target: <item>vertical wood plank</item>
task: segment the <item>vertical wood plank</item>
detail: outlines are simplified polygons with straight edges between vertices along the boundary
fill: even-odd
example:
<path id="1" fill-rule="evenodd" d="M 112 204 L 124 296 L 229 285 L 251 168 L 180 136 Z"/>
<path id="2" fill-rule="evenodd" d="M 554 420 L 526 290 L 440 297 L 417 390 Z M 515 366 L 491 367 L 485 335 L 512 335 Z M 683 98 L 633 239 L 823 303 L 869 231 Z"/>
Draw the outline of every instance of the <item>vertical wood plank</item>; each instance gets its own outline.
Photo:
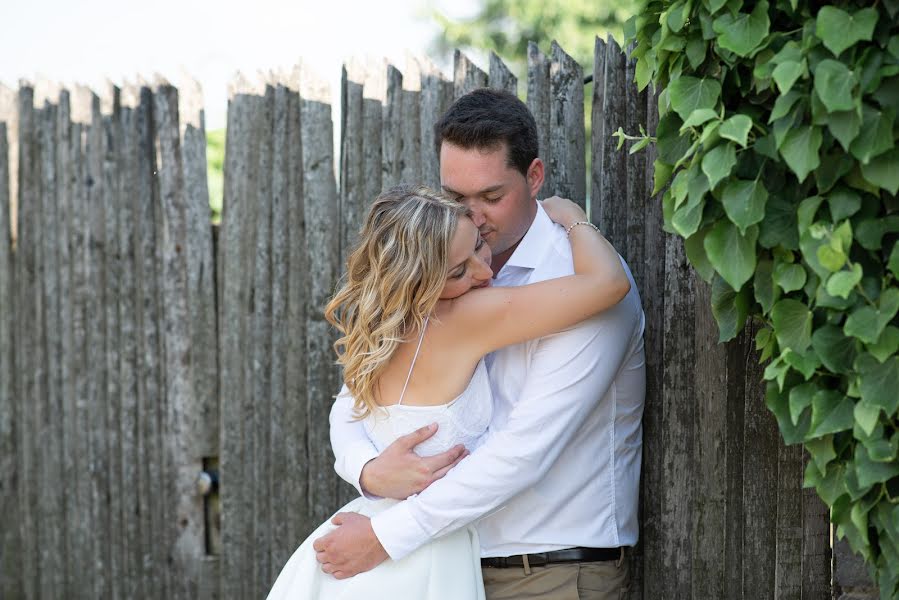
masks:
<path id="1" fill-rule="evenodd" d="M 102 598 L 111 596 L 110 566 L 109 491 L 109 451 L 106 438 L 108 411 L 108 403 L 106 394 L 105 325 L 104 297 L 103 293 L 105 240 L 104 189 L 103 164 L 105 152 L 100 97 L 86 89 L 82 92 L 86 98 L 85 107 L 89 112 L 84 116 L 88 121 L 85 134 L 85 151 L 87 214 L 88 266 L 87 271 L 90 294 L 90 310 L 88 314 L 88 344 L 96 358 L 90 359 L 88 378 L 89 402 L 87 414 L 88 426 L 87 430 L 90 466 L 90 519 L 93 530 L 93 553 L 88 557 L 91 562 L 87 577 L 92 577 L 93 596 Z M 89 583 L 83 589 L 92 589 Z"/>
<path id="2" fill-rule="evenodd" d="M 255 156 L 258 175 L 255 188 L 249 195 L 256 213 L 256 227 L 253 272 L 253 303 L 251 347 L 252 365 L 252 388 L 253 408 L 249 414 L 253 428 L 254 468 L 253 502 L 254 542 L 256 550 L 254 554 L 253 591 L 256 596 L 264 595 L 272 582 L 270 553 L 271 549 L 270 526 L 272 509 L 270 492 L 272 477 L 269 452 L 271 415 L 271 386 L 272 288 L 271 237 L 272 221 L 272 119 L 274 91 L 270 83 L 260 83 L 261 94 L 258 99 L 254 129 L 257 144 Z"/>
<path id="3" fill-rule="evenodd" d="M 763 368 L 758 363 L 752 344 L 756 328 L 749 325 L 743 335 L 745 389 L 744 406 L 745 417 L 743 469 L 744 523 L 743 550 L 743 594 L 759 597 L 774 597 L 775 592 L 777 552 L 778 448 L 782 444 L 775 419 L 765 406 L 764 395 Z"/>
<path id="4" fill-rule="evenodd" d="M 271 542 L 271 583 L 296 546 L 297 540 L 286 538 L 282 526 L 285 517 L 280 509 L 298 500 L 288 495 L 289 479 L 295 475 L 287 470 L 288 459 L 284 437 L 296 435 L 283 425 L 289 399 L 285 392 L 286 364 L 289 342 L 287 303 L 289 291 L 289 246 L 290 152 L 289 145 L 290 95 L 289 80 L 280 76 L 274 90 L 271 174 L 272 190 L 271 249 L 272 271 L 271 311 L 272 329 L 271 374 L 270 448 L 268 453 L 272 474 L 270 494 L 273 506 L 268 525 Z"/>
<path id="5" fill-rule="evenodd" d="M 617 151 L 617 142 L 612 134 L 622 124 L 620 116 L 626 113 L 626 58 L 621 49 L 610 35 L 605 45 L 604 76 L 601 110 L 601 120 L 593 122 L 593 129 L 601 128 L 603 145 L 601 186 L 598 195 L 593 197 L 592 202 L 598 202 L 600 213 L 596 220 L 604 225 L 603 230 L 615 247 L 622 247 L 625 243 L 625 232 L 618 226 L 618 222 L 606 214 L 610 211 L 615 211 L 620 204 L 621 194 L 626 188 L 627 153 Z"/>
<path id="6" fill-rule="evenodd" d="M 501 89 L 517 95 L 517 78 L 499 57 L 494 52 L 490 52 L 488 80 L 489 87 L 496 89 Z"/>
<path id="7" fill-rule="evenodd" d="M 288 473 L 285 495 L 292 500 L 284 507 L 286 523 L 283 531 L 291 550 L 307 535 L 308 509 L 307 497 L 309 474 L 309 465 L 306 459 L 307 437 L 307 361 L 306 315 L 307 299 L 306 278 L 309 271 L 309 259 L 306 252 L 306 237 L 303 141 L 301 133 L 302 125 L 299 90 L 299 69 L 292 74 L 288 105 L 287 135 L 288 147 L 288 195 L 287 200 L 288 240 L 287 317 L 284 325 L 288 335 L 285 390 L 286 394 L 283 427 L 285 434 L 281 441 L 286 458 L 285 467 Z M 375 162 L 366 162 L 367 168 L 372 167 L 380 180 L 380 155 Z M 374 138 L 376 147 L 380 148 L 380 135 Z M 377 120 L 381 118 L 380 105 L 378 101 Z"/>
<path id="8" fill-rule="evenodd" d="M 551 97 L 550 116 L 550 133 L 549 137 L 550 153 L 549 171 L 553 173 L 552 186 L 547 191 L 573 200 L 586 209 L 586 181 L 583 68 L 557 44 L 553 42 L 551 51 L 550 80 Z M 626 183 L 623 179 L 617 206 L 624 206 L 626 201 Z M 622 88 L 622 106 L 617 118 L 622 118 L 626 113 L 624 109 L 625 104 L 624 93 Z M 625 247 L 619 243 L 618 247 Z"/>
<path id="9" fill-rule="evenodd" d="M 452 96 L 452 84 L 443 77 L 439 70 L 432 62 L 425 60 L 423 64 L 421 76 L 420 135 L 421 144 L 422 176 L 422 183 L 438 191 L 440 187 L 439 157 L 436 150 L 434 127 L 449 106 Z M 370 200 L 374 199 L 373 195 Z"/>
<path id="10" fill-rule="evenodd" d="M 179 92 L 179 114 L 181 130 L 187 224 L 188 307 L 191 335 L 194 412 L 195 418 L 193 434 L 197 443 L 196 454 L 197 459 L 218 458 L 220 450 L 220 425 L 216 288 L 216 269 L 210 215 L 207 173 L 205 115 L 202 90 L 196 81 L 184 82 Z M 206 555 L 206 532 L 204 526 L 202 551 L 198 551 L 196 559 L 200 562 L 199 583 L 201 600 L 214 600 L 221 597 L 218 563 L 218 558 Z"/>
<path id="11" fill-rule="evenodd" d="M 777 469 L 776 500 L 777 512 L 775 526 L 775 572 L 774 597 L 780 599 L 800 599 L 802 592 L 802 550 L 803 538 L 802 515 L 802 491 L 801 484 L 804 471 L 802 456 L 803 449 L 800 445 L 785 446 L 778 434 L 777 441 Z"/>
<path id="12" fill-rule="evenodd" d="M 197 598 L 199 566 L 204 553 L 204 527 L 202 502 L 194 486 L 195 479 L 202 467 L 193 438 L 197 420 L 192 403 L 193 389 L 188 294 L 187 260 L 184 255 L 187 245 L 187 214 L 180 137 L 177 90 L 169 84 L 161 84 L 154 92 L 154 121 L 157 137 L 157 174 L 162 212 L 162 277 L 166 387 L 165 452 L 170 507 L 166 517 L 171 521 L 165 524 L 171 598 Z"/>
<path id="13" fill-rule="evenodd" d="M 220 340 L 221 356 L 220 385 L 222 392 L 222 445 L 220 479 L 222 506 L 222 555 L 221 586 L 236 598 L 248 598 L 252 563 L 248 560 L 251 555 L 251 506 L 246 482 L 252 479 L 248 466 L 250 457 L 246 444 L 247 429 L 243 414 L 243 407 L 247 394 L 244 367 L 244 339 L 247 333 L 245 320 L 249 307 L 249 271 L 245 264 L 245 231 L 255 231 L 254 215 L 246 196 L 253 170 L 250 164 L 250 143 L 253 102 L 246 82 L 241 76 L 231 86 L 229 93 L 228 119 L 224 173 L 224 197 L 219 257 L 222 264 L 222 299 Z"/>
<path id="14" fill-rule="evenodd" d="M 487 87 L 488 77 L 486 73 L 478 67 L 464 54 L 457 48 L 454 52 L 454 100 L 476 89 L 480 88 Z"/>
<path id="15" fill-rule="evenodd" d="M 155 407 L 159 401 L 158 393 L 150 398 L 139 383 L 138 362 L 146 369 L 160 361 L 155 347 L 152 356 L 139 354 L 140 309 L 147 309 L 139 300 L 138 285 L 156 286 L 156 278 L 153 272 L 145 272 L 138 261 L 136 243 L 130 229 L 135 221 L 135 195 L 139 205 L 152 204 L 152 196 L 141 177 L 141 145 L 140 126 L 142 120 L 149 120 L 148 106 L 141 106 L 139 90 L 130 87 L 125 89 L 125 106 L 121 112 L 122 147 L 118 159 L 121 172 L 121 182 L 115 200 L 108 205 L 115 213 L 115 239 L 118 253 L 110 266 L 117 270 L 118 340 L 113 343 L 118 357 L 111 357 L 111 362 L 116 362 L 118 383 L 112 393 L 117 393 L 119 425 L 121 502 L 123 530 L 123 569 L 125 576 L 123 591 L 127 594 L 137 594 L 141 589 L 159 592 L 151 573 L 155 565 L 151 542 L 155 532 L 151 522 L 150 491 L 159 485 L 159 479 L 151 476 L 151 469 L 159 469 L 160 456 L 151 451 L 149 436 L 143 435 L 143 427 L 157 421 L 140 408 L 151 403 Z M 154 314 L 144 314 L 144 322 L 155 327 L 158 322 Z M 142 229 L 155 223 L 155 219 L 138 221 Z M 142 411 L 145 419 L 139 419 Z"/>
<path id="16" fill-rule="evenodd" d="M 665 368 L 662 378 L 662 395 L 663 425 L 655 434 L 661 436 L 662 458 L 661 517 L 662 536 L 660 573 L 646 576 L 661 578 L 666 591 L 662 597 L 673 598 L 691 598 L 691 559 L 693 551 L 691 536 L 692 508 L 695 498 L 694 479 L 690 473 L 695 460 L 693 446 L 697 433 L 693 407 L 694 397 L 694 367 L 696 363 L 696 355 L 693 339 L 696 301 L 693 286 L 693 275 L 686 261 L 682 240 L 676 236 L 668 236 L 666 240 L 663 357 Z"/>
<path id="17" fill-rule="evenodd" d="M 724 562 L 726 525 L 727 463 L 725 440 L 728 436 L 725 407 L 727 403 L 727 358 L 724 346 L 718 345 L 718 327 L 710 310 L 711 300 L 710 286 L 694 275 L 694 284 L 696 291 L 695 332 L 695 401 L 697 405 L 697 437 L 696 462 L 692 471 L 698 483 L 691 527 L 693 554 L 691 568 L 691 585 L 693 598 L 726 598 L 724 587 Z"/>
<path id="18" fill-rule="evenodd" d="M 387 68 L 385 101 L 383 106 L 382 137 L 382 185 L 385 189 L 397 184 L 401 181 L 402 133 L 403 106 L 402 97 L 403 74 L 391 64 Z"/>
<path id="19" fill-rule="evenodd" d="M 646 396 L 643 420 L 643 460 L 641 472 L 641 540 L 634 573 L 640 577 L 642 598 L 662 598 L 664 583 L 661 579 L 662 533 L 661 515 L 663 510 L 661 493 L 663 457 L 662 432 L 664 425 L 664 415 L 662 382 L 664 373 L 663 327 L 666 296 L 664 292 L 666 240 L 662 232 L 661 199 L 657 196 L 648 199 L 645 204 L 646 234 L 644 241 L 645 262 L 641 295 L 645 318 L 644 344 L 646 360 Z M 647 130 L 654 131 L 659 118 L 653 96 L 649 95 L 647 102 Z M 650 190 L 653 176 L 652 161 L 656 151 L 654 147 L 648 147 L 643 186 Z M 593 166 L 595 183 L 597 169 L 601 169 L 602 142 L 596 143 L 598 127 L 593 127 L 594 145 Z M 603 65 L 605 45 L 597 39 L 595 64 Z M 591 208 L 596 206 L 598 196 L 593 196 Z M 600 79 L 595 81 L 594 89 L 601 88 Z M 632 265 L 634 270 L 640 270 L 639 265 Z M 597 104 L 594 96 L 594 116 Z"/>
<path id="20" fill-rule="evenodd" d="M 109 562 L 110 594 L 113 598 L 123 595 L 124 580 L 127 574 L 124 568 L 123 556 L 127 553 L 123 519 L 122 449 L 120 439 L 121 411 L 119 385 L 119 346 L 120 342 L 119 289 L 120 266 L 118 228 L 118 215 L 121 185 L 118 163 L 122 148 L 121 107 L 120 89 L 109 85 L 103 101 L 109 104 L 107 114 L 103 114 L 104 155 L 103 170 L 104 258 L 104 284 L 103 289 L 105 318 L 104 335 L 106 342 L 104 357 L 106 373 L 106 391 L 107 407 L 106 438 L 109 455 L 108 471 L 109 491 L 108 517 L 110 532 Z"/>
<path id="21" fill-rule="evenodd" d="M 831 558 L 829 508 L 818 496 L 814 489 L 802 489 L 802 523 L 803 531 L 801 588 L 801 597 L 806 600 L 831 596 L 832 564 Z M 803 462 L 807 463 L 810 458 L 806 452 Z"/>
<path id="22" fill-rule="evenodd" d="M 744 539 L 745 533 L 743 476 L 746 432 L 746 417 L 744 408 L 746 393 L 746 380 L 743 374 L 746 358 L 745 337 L 741 335 L 726 345 L 727 367 L 726 405 L 727 435 L 725 440 L 727 489 L 726 493 L 724 575 L 725 596 L 729 598 L 744 598 L 743 568 L 744 560 L 755 560 L 744 555 Z"/>
<path id="23" fill-rule="evenodd" d="M 23 546 L 23 585 L 26 599 L 37 597 L 39 593 L 38 529 L 37 493 L 36 428 L 35 409 L 37 405 L 35 366 L 35 329 L 37 316 L 36 283 L 37 256 L 36 252 L 39 230 L 35 221 L 38 211 L 38 175 L 36 132 L 36 115 L 33 107 L 34 91 L 30 85 L 21 85 L 18 94 L 19 136 L 17 239 L 15 268 L 16 296 L 15 360 L 18 412 L 22 426 L 18 431 L 18 446 L 20 454 L 19 472 L 23 474 L 20 487 L 19 504 L 22 511 L 19 531 Z"/>
<path id="24" fill-rule="evenodd" d="M 399 182 L 420 182 L 422 177 L 420 104 L 421 92 L 421 68 L 417 61 L 411 56 L 407 58 L 401 94 L 401 118 L 400 134 L 401 142 L 399 176 Z"/>
<path id="25" fill-rule="evenodd" d="M 604 232 L 610 231 L 611 227 L 606 221 L 612 219 L 612 213 L 609 207 L 605 206 L 602 194 L 603 187 L 605 150 L 605 131 L 603 125 L 606 79 L 605 75 L 607 48 L 605 42 L 600 38 L 596 36 L 594 46 L 593 77 L 593 87 L 591 103 L 591 156 L 592 160 L 591 171 L 591 196 L 590 219 Z M 649 181 L 652 182 L 651 162 L 648 157 L 653 148 L 647 148 L 647 158 L 649 165 Z"/>
<path id="26" fill-rule="evenodd" d="M 193 387 L 197 421 L 194 433 L 199 456 L 219 456 L 219 409 L 218 402 L 216 317 L 214 280 L 215 274 L 210 216 L 206 152 L 205 114 L 202 89 L 197 81 L 184 81 L 179 89 L 179 111 L 187 225 L 188 306 L 191 333 Z"/>
<path id="27" fill-rule="evenodd" d="M 363 163 L 363 179 L 364 183 L 363 196 L 367 205 L 373 201 L 382 191 L 382 145 L 386 95 L 386 66 L 382 65 L 381 69 L 368 68 L 366 80 L 363 85 L 363 139 L 362 143 Z"/>
<path id="28" fill-rule="evenodd" d="M 12 598 L 25 596 L 22 584 L 22 566 L 23 550 L 19 529 L 19 499 L 21 474 L 18 470 L 19 452 L 17 439 L 19 430 L 22 426 L 15 397 L 14 342 L 14 271 L 11 232 L 11 209 L 9 149 L 12 138 L 8 126 L 14 107 L 14 96 L 11 90 L 0 85 L 0 307 L 0 366 L 0 485 L 2 489 L 0 496 L 0 596 Z"/>
<path id="29" fill-rule="evenodd" d="M 542 188 L 538 194 L 538 199 L 543 199 L 553 194 L 549 191 L 555 187 L 553 181 L 554 175 L 549 167 L 551 159 L 550 136 L 550 104 L 551 100 L 550 69 L 550 62 L 534 42 L 529 42 L 527 58 L 528 70 L 527 95 L 527 105 L 536 121 L 538 137 L 539 155 L 545 166 L 545 179 Z"/>
<path id="30" fill-rule="evenodd" d="M 85 556 L 91 553 L 91 538 L 89 534 L 89 474 L 87 461 L 78 465 L 76 486 L 82 518 L 78 530 L 81 535 L 77 538 L 79 555 L 74 564 L 82 569 L 71 572 L 66 570 L 65 541 L 65 500 L 61 495 L 46 493 L 62 480 L 63 448 L 61 342 L 61 332 L 59 294 L 59 257 L 53 233 L 57 231 L 57 176 L 56 163 L 58 107 L 48 97 L 40 111 L 41 211 L 40 219 L 41 235 L 41 294 L 40 304 L 42 311 L 40 322 L 42 396 L 40 410 L 42 414 L 38 436 L 41 447 L 41 457 L 39 505 L 42 525 L 40 538 L 42 561 L 42 585 L 47 594 L 57 594 L 61 590 L 76 589 L 89 564 Z M 87 450 L 87 428 L 78 431 L 77 450 Z M 80 456 L 87 459 L 87 451 Z"/>
<path id="31" fill-rule="evenodd" d="M 340 167 L 340 269 L 344 269 L 348 255 L 354 243 L 364 216 L 364 210 L 368 203 L 365 194 L 363 142 L 364 138 L 363 89 L 365 74 L 362 66 L 353 64 L 342 68 L 341 93 L 341 144 Z"/>
<path id="32" fill-rule="evenodd" d="M 338 270 L 336 237 L 332 233 L 332 224 L 336 221 L 337 201 L 333 170 L 332 127 L 328 88 L 305 71 L 301 93 L 302 127 L 302 143 L 304 155 L 304 197 L 309 200 L 304 204 L 306 224 L 306 245 L 308 256 L 307 303 L 306 309 L 307 355 L 307 444 L 309 487 L 308 504 L 311 521 L 310 525 L 323 521 L 337 508 L 336 493 L 338 486 L 333 470 L 333 459 L 328 436 L 328 415 L 338 383 L 332 348 L 333 334 L 323 315 L 324 306 L 334 290 Z"/>

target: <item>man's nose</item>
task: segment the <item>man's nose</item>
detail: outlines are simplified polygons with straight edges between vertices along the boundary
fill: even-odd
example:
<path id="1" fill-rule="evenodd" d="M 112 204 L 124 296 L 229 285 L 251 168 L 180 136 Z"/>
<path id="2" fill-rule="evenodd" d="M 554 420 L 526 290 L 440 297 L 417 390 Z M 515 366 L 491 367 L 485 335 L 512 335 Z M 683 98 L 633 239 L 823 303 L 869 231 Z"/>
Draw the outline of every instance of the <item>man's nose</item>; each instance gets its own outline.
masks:
<path id="1" fill-rule="evenodd" d="M 483 212 L 478 201 L 465 198 L 463 201 L 464 205 L 469 209 L 473 223 L 479 228 L 486 222 Z"/>

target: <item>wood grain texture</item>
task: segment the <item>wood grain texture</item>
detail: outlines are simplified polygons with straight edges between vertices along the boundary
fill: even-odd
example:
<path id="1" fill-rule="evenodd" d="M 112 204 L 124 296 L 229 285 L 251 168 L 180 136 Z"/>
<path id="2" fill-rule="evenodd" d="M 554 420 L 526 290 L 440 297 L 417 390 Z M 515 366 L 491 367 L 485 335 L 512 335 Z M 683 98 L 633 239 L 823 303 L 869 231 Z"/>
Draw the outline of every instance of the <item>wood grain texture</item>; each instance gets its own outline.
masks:
<path id="1" fill-rule="evenodd" d="M 440 189 L 439 157 L 437 153 L 434 127 L 448 108 L 452 100 L 452 82 L 446 80 L 437 68 L 431 62 L 426 62 L 422 69 L 421 78 L 420 131 L 422 166 L 422 183 L 436 190 Z"/>
<path id="2" fill-rule="evenodd" d="M 527 57 L 527 105 L 535 119 L 538 137 L 538 155 L 544 164 L 545 170 L 545 179 L 542 187 L 538 194 L 538 199 L 543 199 L 552 195 L 551 191 L 555 186 L 553 182 L 554 175 L 549 167 L 551 163 L 550 128 L 551 95 L 550 62 L 534 42 L 529 42 Z"/>
<path id="3" fill-rule="evenodd" d="M 402 139 L 403 117 L 403 89 L 403 75 L 394 65 L 387 65 L 386 95 L 383 107 L 383 112 L 381 146 L 382 168 L 381 175 L 382 187 L 386 189 L 400 183 L 403 137 Z"/>
<path id="4" fill-rule="evenodd" d="M 453 65 L 454 83 L 454 100 L 476 89 L 486 87 L 488 83 L 488 76 L 483 70 L 478 67 L 463 53 L 458 49 L 454 51 Z"/>
<path id="5" fill-rule="evenodd" d="M 544 186 L 547 192 L 571 199 L 586 209 L 586 177 L 585 154 L 584 106 L 583 68 L 554 41 L 551 51 L 550 78 L 550 99 L 549 169 L 552 173 L 551 187 Z M 620 205 L 623 204 L 626 191 L 623 185 Z M 625 114 L 623 110 L 618 114 Z"/>
<path id="6" fill-rule="evenodd" d="M 488 84 L 490 88 L 505 90 L 517 96 L 517 78 L 503 61 L 492 51 L 489 58 Z"/>

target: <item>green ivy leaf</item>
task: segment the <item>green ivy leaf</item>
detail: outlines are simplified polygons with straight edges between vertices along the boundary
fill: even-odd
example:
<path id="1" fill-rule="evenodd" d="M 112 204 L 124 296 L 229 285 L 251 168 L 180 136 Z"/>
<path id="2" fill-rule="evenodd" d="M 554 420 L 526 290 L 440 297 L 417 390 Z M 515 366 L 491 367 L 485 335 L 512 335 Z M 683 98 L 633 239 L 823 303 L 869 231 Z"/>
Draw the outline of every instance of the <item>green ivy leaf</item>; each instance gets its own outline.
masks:
<path id="1" fill-rule="evenodd" d="M 827 324 L 815 330 L 812 336 L 812 346 L 826 368 L 835 373 L 848 373 L 852 368 L 856 355 L 856 342 L 854 338 L 847 336 L 838 326 Z"/>
<path id="2" fill-rule="evenodd" d="M 767 0 L 761 0 L 750 14 L 739 13 L 735 15 L 726 13 L 716 18 L 713 24 L 713 29 L 718 35 L 718 43 L 721 47 L 730 51 L 739 56 L 749 56 L 761 43 L 769 33 L 770 23 L 768 15 L 768 4 Z"/>
<path id="3" fill-rule="evenodd" d="M 870 160 L 868 164 L 861 164 L 861 170 L 862 176 L 869 182 L 890 192 L 891 194 L 896 195 L 899 190 L 899 158 L 899 146 Z"/>
<path id="4" fill-rule="evenodd" d="M 756 264 L 756 254 L 755 250 L 758 233 L 757 226 L 749 227 L 744 236 L 732 223 L 726 220 L 721 220 L 714 225 L 705 238 L 703 245 L 710 262 L 716 270 L 732 288 L 739 290 L 753 275 Z"/>
<path id="5" fill-rule="evenodd" d="M 818 166 L 820 162 L 818 154 L 822 143 L 822 135 L 819 127 L 811 126 L 800 126 L 789 131 L 786 136 L 780 148 L 780 152 L 789 167 L 797 176 L 800 182 L 804 181 L 808 174 Z"/>
<path id="6" fill-rule="evenodd" d="M 671 105 L 675 112 L 685 121 L 695 110 L 704 108 L 709 109 L 714 109 L 720 97 L 721 91 L 721 85 L 717 80 L 709 78 L 700 79 L 692 76 L 683 76 L 671 82 L 668 88 Z"/>
<path id="7" fill-rule="evenodd" d="M 832 244 L 825 244 L 817 248 L 817 257 L 820 264 L 826 269 L 831 272 L 835 272 L 840 271 L 848 258 L 841 247 L 836 247 Z"/>
<path id="8" fill-rule="evenodd" d="M 789 92 L 796 81 L 803 73 L 805 69 L 804 65 L 796 61 L 789 60 L 782 62 L 775 67 L 772 76 L 781 94 L 785 94 Z"/>
<path id="9" fill-rule="evenodd" d="M 811 349 L 803 353 L 798 353 L 788 349 L 784 353 L 784 361 L 795 370 L 802 374 L 806 381 L 810 379 L 817 369 L 822 363 Z"/>
<path id="10" fill-rule="evenodd" d="M 760 234 L 759 241 L 760 245 L 766 248 L 772 248 L 778 245 L 791 250 L 799 248 L 799 234 L 795 206 L 781 195 L 774 193 L 769 195 L 765 216 L 760 226 Z"/>
<path id="11" fill-rule="evenodd" d="M 837 457 L 834 447 L 832 435 L 826 435 L 808 442 L 804 445 L 808 450 L 811 457 L 819 471 L 825 472 L 828 464 Z"/>
<path id="12" fill-rule="evenodd" d="M 888 268 L 897 279 L 899 279 L 899 240 L 894 245 L 888 261 Z"/>
<path id="13" fill-rule="evenodd" d="M 687 43 L 685 50 L 685 52 L 691 67 L 696 69 L 704 62 L 707 50 L 707 42 L 700 37 L 692 37 Z"/>
<path id="14" fill-rule="evenodd" d="M 747 138 L 752 126 L 752 120 L 747 116 L 740 113 L 729 118 L 722 123 L 719 130 L 719 135 L 724 138 L 731 140 L 739 144 L 745 148 L 747 144 Z"/>
<path id="15" fill-rule="evenodd" d="M 795 90 L 792 90 L 784 95 L 779 96 L 776 101 L 769 118 L 768 123 L 772 123 L 777 120 L 782 118 L 788 114 L 793 107 L 804 95 Z"/>
<path id="16" fill-rule="evenodd" d="M 857 82 L 852 73 L 843 63 L 830 59 L 825 59 L 818 64 L 814 71 L 814 88 L 822 102 L 829 112 L 844 111 L 852 110 L 855 106 L 852 91 Z"/>
<path id="17" fill-rule="evenodd" d="M 879 407 L 889 416 L 894 415 L 899 404 L 899 357 L 895 356 L 882 363 L 866 352 L 858 357 L 855 364 L 856 368 L 859 372 L 859 388 L 862 400 L 871 406 Z"/>
<path id="18" fill-rule="evenodd" d="M 860 132 L 850 146 L 850 152 L 865 165 L 873 158 L 893 148 L 892 132 L 893 128 L 893 117 L 891 113 L 885 110 L 874 109 L 866 105 L 863 109 L 863 118 Z"/>
<path id="19" fill-rule="evenodd" d="M 731 143 L 725 143 L 717 146 L 705 154 L 700 165 L 707 178 L 711 189 L 715 188 L 719 182 L 729 176 L 733 168 L 736 164 L 736 154 L 734 145 Z"/>
<path id="20" fill-rule="evenodd" d="M 847 299 L 854 288 L 861 280 L 863 274 L 861 265 L 855 262 L 849 270 L 843 270 L 833 273 L 828 279 L 826 285 L 826 291 L 830 295 Z"/>
<path id="21" fill-rule="evenodd" d="M 654 186 L 652 194 L 654 195 L 659 193 L 667 184 L 671 177 L 672 171 L 673 170 L 672 166 L 659 160 L 655 160 L 653 166 L 653 174 Z"/>
<path id="22" fill-rule="evenodd" d="M 766 386 L 765 402 L 767 406 L 775 416 L 784 441 L 788 445 L 802 442 L 808 429 L 810 421 L 810 412 L 806 411 L 801 415 L 797 424 L 793 424 L 790 414 L 787 395 L 780 391 L 778 384 L 770 380 Z"/>
<path id="23" fill-rule="evenodd" d="M 713 279 L 711 293 L 712 312 L 719 328 L 719 343 L 731 340 L 743 330 L 748 314 L 750 303 L 748 296 L 748 290 L 744 287 L 740 292 L 736 292 L 718 275 Z"/>
<path id="24" fill-rule="evenodd" d="M 773 262 L 769 260 L 762 260 L 758 262 L 753 280 L 753 284 L 754 294 L 756 299 L 762 307 L 762 312 L 768 314 L 779 296 L 779 290 L 774 286 L 773 273 Z"/>
<path id="25" fill-rule="evenodd" d="M 812 402 L 812 411 L 811 424 L 806 439 L 816 438 L 827 434 L 840 432 L 852 428 L 854 424 L 854 402 L 836 390 L 819 390 L 814 396 Z"/>
<path id="26" fill-rule="evenodd" d="M 861 118 L 856 110 L 847 110 L 839 112 L 832 112 L 828 117 L 828 129 L 836 139 L 847 153 L 852 142 L 857 136 L 861 127 Z"/>
<path id="27" fill-rule="evenodd" d="M 832 218 L 835 222 L 841 221 L 851 216 L 857 212 L 861 206 L 861 197 L 855 192 L 845 187 L 841 187 L 834 190 L 827 196 L 827 200 L 830 210 Z"/>
<path id="28" fill-rule="evenodd" d="M 811 342 L 812 313 L 805 304 L 793 299 L 782 299 L 772 307 L 771 315 L 779 345 L 783 350 L 788 348 L 800 353 L 804 352 Z"/>
<path id="29" fill-rule="evenodd" d="M 746 180 L 732 179 L 726 183 L 721 193 L 721 201 L 730 220 L 736 224 L 741 234 L 745 234 L 747 228 L 759 222 L 764 218 L 765 206 L 768 195 L 764 185 L 758 180 Z"/>
<path id="30" fill-rule="evenodd" d="M 848 317 L 844 326 L 844 332 L 857 338 L 867 344 L 876 344 L 883 330 L 899 309 L 899 291 L 895 288 L 889 288 L 881 295 L 876 308 L 866 305 L 857 309 Z"/>
<path id="31" fill-rule="evenodd" d="M 858 11 L 851 15 L 841 9 L 831 6 L 823 6 L 818 14 L 816 21 L 816 34 L 824 44 L 835 56 L 839 56 L 843 51 L 860 41 L 865 40 L 870 41 L 878 18 L 877 12 L 874 8 L 869 8 Z"/>
<path id="32" fill-rule="evenodd" d="M 813 398 L 819 389 L 815 383 L 811 382 L 806 382 L 792 388 L 789 392 L 788 398 L 790 418 L 793 424 L 797 425 L 801 416 L 805 410 L 811 407 Z"/>
<path id="33" fill-rule="evenodd" d="M 684 244 L 687 257 L 690 263 L 700 276 L 706 283 L 710 283 L 716 271 L 709 260 L 704 247 L 704 240 L 710 228 L 705 228 L 685 239 Z"/>
<path id="34" fill-rule="evenodd" d="M 862 429 L 865 434 L 869 436 L 873 433 L 878 423 L 881 411 L 880 407 L 873 406 L 864 401 L 860 401 L 856 403 L 854 410 L 854 417 L 858 426 Z"/>
<path id="35" fill-rule="evenodd" d="M 867 345 L 868 350 L 878 361 L 883 362 L 899 350 L 899 328 L 889 325 L 882 332 L 876 343 Z"/>
<path id="36" fill-rule="evenodd" d="M 680 129 L 681 133 L 692 127 L 696 127 L 701 125 L 710 120 L 718 117 L 718 113 L 714 110 L 709 108 L 700 108 L 693 111 L 684 122 Z"/>
<path id="37" fill-rule="evenodd" d="M 855 451 L 855 466 L 859 485 L 863 487 L 867 487 L 887 481 L 899 475 L 899 462 L 877 462 L 872 460 L 863 444 L 857 444 Z"/>
<path id="38" fill-rule="evenodd" d="M 793 263 L 782 263 L 778 263 L 774 271 L 774 279 L 777 284 L 783 291 L 788 293 L 802 288 L 806 282 L 806 271 L 801 265 Z"/>

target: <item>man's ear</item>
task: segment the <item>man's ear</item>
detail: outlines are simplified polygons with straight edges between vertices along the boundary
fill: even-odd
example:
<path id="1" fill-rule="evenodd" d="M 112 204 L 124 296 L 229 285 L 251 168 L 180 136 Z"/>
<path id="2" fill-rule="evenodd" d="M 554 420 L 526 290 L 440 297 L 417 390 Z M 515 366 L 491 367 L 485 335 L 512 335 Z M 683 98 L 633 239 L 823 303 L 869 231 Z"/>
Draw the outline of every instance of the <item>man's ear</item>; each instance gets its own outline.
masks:
<path id="1" fill-rule="evenodd" d="M 544 182 L 545 173 L 544 172 L 544 164 L 540 158 L 535 158 L 529 166 L 526 177 L 531 197 L 536 198 Z"/>

